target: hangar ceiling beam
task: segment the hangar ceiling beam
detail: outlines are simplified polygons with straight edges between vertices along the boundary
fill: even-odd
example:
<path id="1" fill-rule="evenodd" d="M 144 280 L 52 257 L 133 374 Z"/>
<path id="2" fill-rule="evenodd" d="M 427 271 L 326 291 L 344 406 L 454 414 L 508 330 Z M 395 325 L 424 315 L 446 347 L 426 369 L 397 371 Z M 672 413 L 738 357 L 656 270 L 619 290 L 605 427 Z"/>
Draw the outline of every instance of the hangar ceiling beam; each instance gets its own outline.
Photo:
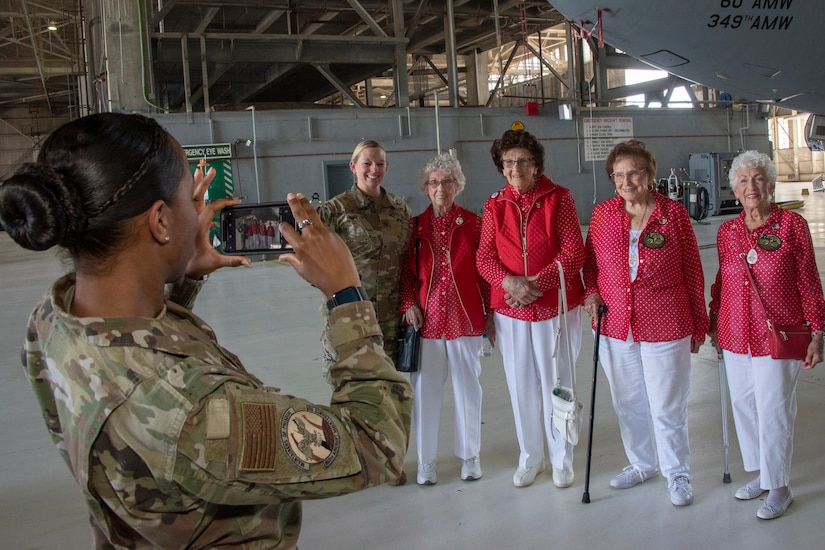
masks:
<path id="1" fill-rule="evenodd" d="M 312 66 L 317 70 L 345 96 L 355 105 L 359 107 L 366 107 L 349 88 L 349 87 L 333 74 L 328 64 L 322 64 L 313 63 Z"/>
<path id="2" fill-rule="evenodd" d="M 24 17 L 30 38 L 33 52 L 39 76 L 45 93 L 49 111 L 53 111 L 49 97 L 49 91 L 46 83 L 46 79 L 43 71 L 42 60 L 38 46 L 37 39 L 34 32 L 30 14 L 26 0 L 18 0 L 19 5 Z"/>

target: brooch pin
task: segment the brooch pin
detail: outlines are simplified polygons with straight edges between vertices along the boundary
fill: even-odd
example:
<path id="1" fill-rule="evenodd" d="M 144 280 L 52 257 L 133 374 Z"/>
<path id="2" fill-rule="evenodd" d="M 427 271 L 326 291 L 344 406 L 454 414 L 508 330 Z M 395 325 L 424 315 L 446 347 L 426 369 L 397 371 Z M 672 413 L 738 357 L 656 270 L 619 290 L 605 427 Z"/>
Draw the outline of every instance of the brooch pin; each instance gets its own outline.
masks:
<path id="1" fill-rule="evenodd" d="M 776 235 L 772 234 L 764 234 L 759 237 L 757 242 L 758 246 L 762 249 L 768 251 L 774 251 L 780 248 L 782 244 L 781 238 Z"/>
<path id="2" fill-rule="evenodd" d="M 644 235 L 641 242 L 644 246 L 651 249 L 656 249 L 660 248 L 664 245 L 665 241 L 665 237 L 661 233 L 655 232 L 651 232 L 645 235 Z"/>
<path id="3" fill-rule="evenodd" d="M 457 225 L 462 225 L 464 220 L 463 219 L 461 216 L 458 216 L 455 221 Z"/>
<path id="4" fill-rule="evenodd" d="M 660 218 L 658 222 L 660 225 L 664 225 L 668 223 L 668 219 L 665 217 L 661 218 Z"/>

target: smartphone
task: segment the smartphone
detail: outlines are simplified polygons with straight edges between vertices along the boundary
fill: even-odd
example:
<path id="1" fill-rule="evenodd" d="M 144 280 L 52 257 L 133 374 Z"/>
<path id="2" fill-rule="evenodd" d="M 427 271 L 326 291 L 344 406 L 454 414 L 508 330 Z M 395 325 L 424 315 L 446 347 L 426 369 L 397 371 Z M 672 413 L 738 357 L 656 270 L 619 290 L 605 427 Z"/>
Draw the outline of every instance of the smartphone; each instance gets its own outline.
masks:
<path id="1" fill-rule="evenodd" d="M 289 223 L 297 229 L 293 215 L 287 202 L 273 202 L 271 203 L 243 204 L 227 207 L 222 210 L 220 218 L 221 246 L 223 253 L 227 254 L 248 255 L 260 254 L 277 255 L 294 251 L 279 231 L 279 223 L 284 222 Z"/>

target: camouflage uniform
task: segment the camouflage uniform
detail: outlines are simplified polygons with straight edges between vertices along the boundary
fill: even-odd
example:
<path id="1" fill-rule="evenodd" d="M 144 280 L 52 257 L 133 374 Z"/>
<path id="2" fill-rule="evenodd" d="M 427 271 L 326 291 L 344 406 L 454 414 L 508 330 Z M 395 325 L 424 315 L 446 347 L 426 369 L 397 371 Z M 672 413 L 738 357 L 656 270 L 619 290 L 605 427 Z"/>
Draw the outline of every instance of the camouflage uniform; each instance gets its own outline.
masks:
<path id="1" fill-rule="evenodd" d="M 330 312 L 331 336 L 340 360 L 329 372 L 336 383 L 330 406 L 316 405 L 266 387 L 243 368 L 237 357 L 218 345 L 211 328 L 182 305 L 196 295 L 195 283 L 185 282 L 157 318 L 77 318 L 68 313 L 75 289 L 74 275 L 66 275 L 55 283 L 30 316 L 23 358 L 26 373 L 38 399 L 50 434 L 80 485 L 92 516 L 93 537 L 97 548 L 295 548 L 301 521 L 301 499 L 326 497 L 348 493 L 397 478 L 402 471 L 410 421 L 411 389 L 383 354 L 372 304 L 365 302 L 345 304 Z"/>
<path id="2" fill-rule="evenodd" d="M 401 268 L 411 233 L 411 210 L 404 200 L 382 189 L 379 197 L 367 196 L 355 185 L 348 191 L 340 194 L 321 205 L 318 210 L 321 220 L 342 237 L 353 255 L 362 285 L 374 304 L 384 340 L 384 350 L 394 362 L 401 317 L 399 313 Z M 323 368 L 328 380 L 327 371 L 336 359 L 335 350 L 330 344 L 328 323 L 322 338 L 325 351 Z M 321 309 L 326 321 L 325 301 Z"/>

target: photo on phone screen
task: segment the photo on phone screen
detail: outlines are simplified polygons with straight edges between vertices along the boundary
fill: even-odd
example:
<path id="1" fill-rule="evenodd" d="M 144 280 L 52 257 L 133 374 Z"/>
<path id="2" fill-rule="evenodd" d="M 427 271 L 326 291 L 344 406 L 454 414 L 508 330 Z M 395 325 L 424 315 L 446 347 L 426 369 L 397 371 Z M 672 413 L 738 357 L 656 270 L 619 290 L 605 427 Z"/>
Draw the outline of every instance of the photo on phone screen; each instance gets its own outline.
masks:
<path id="1" fill-rule="evenodd" d="M 281 222 L 291 223 L 295 228 L 295 221 L 290 208 L 286 202 L 275 202 L 271 203 L 243 204 L 224 208 L 221 212 L 221 231 L 222 249 L 225 254 L 279 254 L 292 252 L 292 248 L 283 237 L 278 228 Z"/>

